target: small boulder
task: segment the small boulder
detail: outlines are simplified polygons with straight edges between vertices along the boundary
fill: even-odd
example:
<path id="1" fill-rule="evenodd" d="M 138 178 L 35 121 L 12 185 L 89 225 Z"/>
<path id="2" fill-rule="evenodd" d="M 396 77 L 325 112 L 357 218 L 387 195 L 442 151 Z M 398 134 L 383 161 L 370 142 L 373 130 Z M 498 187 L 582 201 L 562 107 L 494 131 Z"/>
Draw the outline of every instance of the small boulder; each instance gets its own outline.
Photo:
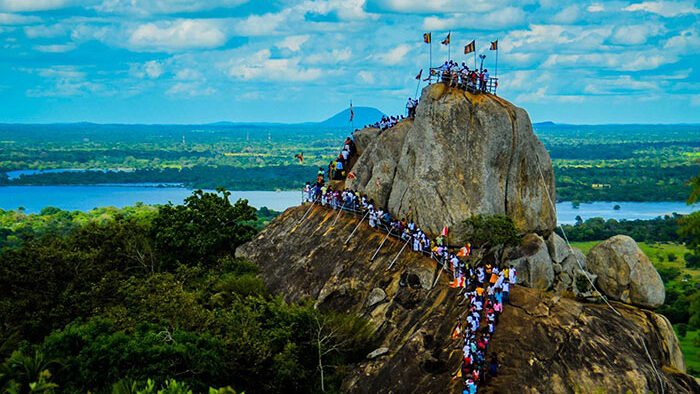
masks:
<path id="1" fill-rule="evenodd" d="M 389 348 L 385 347 L 381 347 L 381 348 L 376 349 L 368 354 L 366 357 L 368 359 L 373 359 L 379 357 L 388 353 L 389 352 Z"/>
<path id="2" fill-rule="evenodd" d="M 387 296 L 384 290 L 380 288 L 373 288 L 370 293 L 367 299 L 366 303 L 367 307 L 372 307 L 377 304 L 383 302 L 387 297 Z"/>
<path id="3" fill-rule="evenodd" d="M 544 239 L 540 235 L 534 234 L 527 234 L 523 239 L 522 246 L 525 251 L 525 257 L 518 259 L 513 262 L 517 269 L 523 285 L 528 287 L 542 289 L 549 289 L 554 282 L 555 274 L 552 262 Z"/>
<path id="4" fill-rule="evenodd" d="M 649 308 L 656 308 L 662 305 L 665 299 L 665 291 L 662 279 L 647 257 L 632 238 L 622 235 L 618 235 L 608 239 L 591 249 L 587 257 L 587 267 L 589 271 L 598 276 L 597 281 L 598 288 L 609 297 L 626 303 Z"/>
<path id="5" fill-rule="evenodd" d="M 570 250 L 564 239 L 554 232 L 552 232 L 547 239 L 547 247 L 551 258 L 553 262 L 561 264 L 567 256 L 571 254 Z"/>

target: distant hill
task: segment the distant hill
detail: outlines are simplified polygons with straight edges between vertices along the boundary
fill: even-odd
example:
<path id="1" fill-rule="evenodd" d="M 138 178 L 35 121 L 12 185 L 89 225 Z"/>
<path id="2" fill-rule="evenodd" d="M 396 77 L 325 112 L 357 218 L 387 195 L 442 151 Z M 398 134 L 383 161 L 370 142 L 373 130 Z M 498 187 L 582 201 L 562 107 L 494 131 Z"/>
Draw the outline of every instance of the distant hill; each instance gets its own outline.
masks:
<path id="1" fill-rule="evenodd" d="M 378 109 L 370 107 L 354 107 L 353 110 L 355 115 L 353 123 L 354 123 L 355 127 L 361 127 L 365 125 L 379 121 L 384 114 Z M 323 121 L 318 123 L 318 125 L 326 127 L 343 127 L 349 125 L 350 113 L 349 109 L 346 109 Z"/>
<path id="2" fill-rule="evenodd" d="M 546 121 L 544 122 L 535 123 L 534 122 L 533 127 L 549 127 L 556 126 L 556 124 L 554 122 L 550 121 Z"/>

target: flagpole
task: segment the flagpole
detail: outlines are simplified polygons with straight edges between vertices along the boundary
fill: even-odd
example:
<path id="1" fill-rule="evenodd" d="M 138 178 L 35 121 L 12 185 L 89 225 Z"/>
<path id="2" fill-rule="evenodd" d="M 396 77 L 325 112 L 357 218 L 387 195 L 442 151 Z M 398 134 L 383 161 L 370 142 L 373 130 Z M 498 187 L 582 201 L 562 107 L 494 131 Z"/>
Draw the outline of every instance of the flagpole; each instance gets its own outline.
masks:
<path id="1" fill-rule="evenodd" d="M 498 77 L 498 55 L 499 51 L 498 40 L 496 40 L 497 45 L 496 48 L 496 63 L 495 68 L 496 80 Z"/>
<path id="2" fill-rule="evenodd" d="M 452 31 L 448 32 L 448 61 L 452 60 L 451 59 L 451 32 Z"/>
<path id="3" fill-rule="evenodd" d="M 414 96 L 414 98 L 417 98 L 418 91 L 420 86 L 422 76 L 421 74 L 420 78 L 418 78 L 416 90 Z"/>
<path id="4" fill-rule="evenodd" d="M 429 47 L 430 47 L 429 52 L 429 84 L 431 84 L 432 80 L 432 38 L 431 36 L 429 42 L 430 40 Z"/>

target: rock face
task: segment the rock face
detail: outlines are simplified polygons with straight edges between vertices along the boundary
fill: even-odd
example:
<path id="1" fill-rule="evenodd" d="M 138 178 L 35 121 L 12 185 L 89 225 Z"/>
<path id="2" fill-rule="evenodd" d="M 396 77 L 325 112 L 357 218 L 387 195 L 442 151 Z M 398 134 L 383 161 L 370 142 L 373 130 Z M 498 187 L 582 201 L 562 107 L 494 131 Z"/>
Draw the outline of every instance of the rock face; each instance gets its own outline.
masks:
<path id="1" fill-rule="evenodd" d="M 423 91 L 414 122 L 408 120 L 372 139 L 373 131 L 360 132 L 361 145 L 367 145 L 352 170 L 358 177 L 347 185 L 365 192 L 377 202 L 385 203 L 391 213 L 397 216 L 412 215 L 413 219 L 429 232 L 436 233 L 445 225 L 452 226 L 473 214 L 504 214 L 512 218 L 521 230 L 528 232 L 548 233 L 556 226 L 556 213 L 550 204 L 549 197 L 554 201 L 554 177 L 550 157 L 542 144 L 533 133 L 529 117 L 525 111 L 500 98 L 490 95 L 475 95 L 436 84 L 426 87 Z"/>
<path id="2" fill-rule="evenodd" d="M 622 235 L 617 235 L 597 245 L 591 249 L 587 257 L 587 265 L 589 270 L 598 276 L 597 285 L 601 291 L 613 299 L 643 307 L 654 308 L 661 306 L 665 299 L 665 289 L 661 278 L 650 261 L 632 238 Z"/>
<path id="3" fill-rule="evenodd" d="M 306 213 L 306 206 L 288 210 L 276 219 L 251 242 L 239 248 L 237 254 L 258 264 L 269 287 L 291 301 L 313 298 L 320 309 L 356 314 L 368 318 L 374 325 L 377 351 L 372 358 L 355 365 L 343 384 L 342 391 L 352 393 L 430 393 L 461 392 L 458 380 L 453 380 L 451 374 L 458 370 L 461 359 L 461 344 L 449 338 L 454 323 L 464 310 L 464 299 L 457 290 L 447 286 L 449 278 L 442 273 L 433 289 L 432 283 L 439 273 L 433 260 L 405 250 L 391 270 L 386 270 L 402 246 L 401 242 L 389 238 L 374 261 L 368 261 L 383 239 L 383 234 L 372 230 L 364 222 L 347 245 L 343 243 L 360 219 L 345 213 L 331 226 L 336 213 L 319 207 L 313 208 L 304 222 L 297 222 Z M 479 392 L 505 393 L 509 392 L 536 393 L 661 392 L 661 383 L 667 393 L 698 393 L 700 385 L 685 372 L 678 342 L 667 320 L 652 312 L 612 301 L 622 316 L 615 314 L 603 304 L 585 304 L 547 292 L 516 286 L 511 293 L 511 304 L 505 307 L 490 346 L 500 360 L 499 376 L 480 388 Z M 374 303 L 382 295 L 375 289 L 381 289 L 386 297 L 383 301 Z"/>
<path id="4" fill-rule="evenodd" d="M 550 258 L 547 246 L 543 238 L 536 234 L 528 234 L 523 238 L 523 243 L 526 255 L 512 262 L 517 269 L 519 280 L 523 286 L 545 290 L 550 288 L 554 282 L 555 276 L 554 267 Z"/>
<path id="5" fill-rule="evenodd" d="M 377 133 L 378 129 L 366 129 L 355 133 L 356 144 L 360 155 L 357 162 L 352 169 L 356 176 L 356 180 L 347 180 L 348 187 L 366 192 L 375 202 L 376 206 L 381 207 L 387 206 L 388 200 L 392 187 L 397 165 L 396 159 L 399 155 L 404 140 L 411 127 L 411 122 L 401 122 L 387 132 Z"/>

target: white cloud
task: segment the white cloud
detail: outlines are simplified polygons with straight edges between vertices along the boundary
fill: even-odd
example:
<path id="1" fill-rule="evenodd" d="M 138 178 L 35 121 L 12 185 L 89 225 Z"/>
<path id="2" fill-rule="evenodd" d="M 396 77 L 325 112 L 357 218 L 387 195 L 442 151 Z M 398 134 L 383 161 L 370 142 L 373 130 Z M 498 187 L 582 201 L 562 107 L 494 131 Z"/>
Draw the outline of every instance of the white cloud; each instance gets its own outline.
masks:
<path id="1" fill-rule="evenodd" d="M 644 1 L 646 2 L 632 4 L 622 9 L 625 11 L 634 12 L 639 12 L 637 11 L 652 13 L 660 15 L 664 17 L 674 17 L 689 14 L 699 14 L 700 10 L 693 3 L 689 2 L 656 1 Z"/>
<path id="2" fill-rule="evenodd" d="M 559 12 L 553 16 L 552 21 L 558 24 L 572 24 L 578 19 L 579 15 L 579 9 L 577 5 L 572 5 L 563 9 Z"/>
<path id="3" fill-rule="evenodd" d="M 682 53 L 686 52 L 690 50 L 696 50 L 700 49 L 700 35 L 697 30 L 693 29 L 682 30 L 679 34 L 668 39 L 668 40 L 664 45 L 664 49 L 668 50 L 672 50 L 678 53 Z"/>
<path id="4" fill-rule="evenodd" d="M 665 30 L 663 26 L 664 25 L 656 24 L 630 25 L 622 25 L 615 28 L 611 36 L 611 42 L 615 44 L 630 45 L 638 45 L 646 43 L 649 37 L 657 36 Z"/>
<path id="5" fill-rule="evenodd" d="M 63 8 L 77 3 L 77 1 L 71 0 L 0 0 L 0 10 L 4 11 L 17 12 L 43 11 Z"/>
<path id="6" fill-rule="evenodd" d="M 35 16 L 30 16 L 8 13 L 0 13 L 0 25 L 21 25 L 33 23 L 37 23 L 41 21 L 41 19 Z"/>
<path id="7" fill-rule="evenodd" d="M 259 15 L 251 15 L 244 19 L 236 22 L 234 26 L 234 31 L 239 34 L 245 36 L 260 36 L 269 35 L 275 32 L 283 23 L 288 22 L 291 13 L 291 9 L 286 9 L 278 13 L 270 13 Z"/>
<path id="8" fill-rule="evenodd" d="M 31 89 L 26 92 L 28 96 L 39 97 L 61 97 L 87 95 L 103 91 L 104 87 L 100 84 L 87 80 L 86 73 L 73 66 L 53 66 L 53 67 L 38 69 L 25 69 L 22 71 L 37 74 L 48 82 L 48 86 L 44 86 Z"/>
<path id="9" fill-rule="evenodd" d="M 329 51 L 324 51 L 308 54 L 305 58 L 305 63 L 312 64 L 336 64 L 350 60 L 352 57 L 353 53 L 351 49 L 347 47 L 343 48 L 333 49 Z"/>
<path id="10" fill-rule="evenodd" d="M 128 46 L 132 49 L 138 51 L 175 51 L 204 48 L 214 48 L 223 45 L 226 41 L 226 36 L 219 27 L 218 23 L 208 20 L 184 19 L 171 22 L 161 23 L 157 24 L 153 23 L 142 24 L 132 31 L 128 40 Z"/>
<path id="11" fill-rule="evenodd" d="M 299 57 L 287 58 L 272 58 L 270 50 L 265 49 L 259 51 L 248 57 L 244 57 L 238 58 L 230 62 L 225 67 L 226 72 L 230 77 L 242 80 L 246 80 L 288 82 L 306 82 L 318 79 L 322 76 L 322 70 L 317 68 L 305 68 L 301 66 Z"/>
<path id="12" fill-rule="evenodd" d="M 152 79 L 155 79 L 161 76 L 164 72 L 163 65 L 157 61 L 153 60 L 145 63 L 144 66 L 144 72 L 146 76 Z"/>
<path id="13" fill-rule="evenodd" d="M 520 8 L 512 7 L 506 7 L 495 11 L 482 14 L 475 13 L 461 14 L 454 14 L 449 17 L 445 17 L 431 16 L 424 19 L 423 28 L 430 31 L 435 30 L 446 30 L 464 28 L 472 29 L 495 30 L 512 27 L 524 22 L 526 15 L 524 11 Z"/>
<path id="14" fill-rule="evenodd" d="M 75 49 L 76 45 L 72 43 L 65 44 L 58 44 L 42 45 L 38 45 L 34 47 L 37 51 L 48 53 L 63 53 L 71 51 Z"/>
<path id="15" fill-rule="evenodd" d="M 482 13 L 501 9 L 512 3 L 504 0 L 375 0 L 370 3 L 383 10 L 395 12 L 416 14 L 426 13 L 430 14 L 464 12 L 468 11 L 471 13 Z M 525 5 L 533 3 L 535 1 L 520 1 L 521 5 Z"/>
<path id="16" fill-rule="evenodd" d="M 358 72 L 357 77 L 360 82 L 364 84 L 371 85 L 373 85 L 375 82 L 374 74 L 371 72 L 365 70 L 361 70 L 363 71 Z"/>
<path id="17" fill-rule="evenodd" d="M 216 89 L 210 87 L 204 86 L 198 82 L 177 82 L 166 91 L 166 94 L 172 96 L 184 96 L 188 97 L 207 96 L 216 93 Z"/>
<path id="18" fill-rule="evenodd" d="M 167 14 L 187 12 L 193 12 L 217 8 L 226 8 L 238 6 L 247 2 L 249 0 L 219 0 L 215 1 L 211 0 L 103 0 L 98 4 L 94 5 L 94 9 L 100 12 L 107 13 L 136 14 L 148 15 L 151 14 Z"/>
<path id="19" fill-rule="evenodd" d="M 48 38 L 60 36 L 66 33 L 66 27 L 62 24 L 46 25 L 38 25 L 28 26 L 24 27 L 25 35 L 29 38 Z"/>
<path id="20" fill-rule="evenodd" d="M 286 37 L 281 41 L 276 46 L 281 49 L 286 49 L 295 52 L 300 50 L 301 46 L 309 40 L 310 36 L 308 35 L 295 35 Z"/>
<path id="21" fill-rule="evenodd" d="M 396 47 L 383 53 L 380 53 L 374 57 L 384 65 L 396 65 L 400 63 L 405 59 L 406 55 L 410 52 L 411 48 L 408 44 L 401 44 Z"/>
<path id="22" fill-rule="evenodd" d="M 606 9 L 604 5 L 600 3 L 594 3 L 590 5 L 585 9 L 590 13 L 595 13 L 604 12 Z"/>
<path id="23" fill-rule="evenodd" d="M 635 79 L 628 75 L 602 78 L 597 78 L 587 83 L 583 90 L 583 92 L 587 94 L 598 95 L 621 94 L 633 92 L 652 92 L 659 91 L 660 87 L 655 82 L 635 80 Z"/>

